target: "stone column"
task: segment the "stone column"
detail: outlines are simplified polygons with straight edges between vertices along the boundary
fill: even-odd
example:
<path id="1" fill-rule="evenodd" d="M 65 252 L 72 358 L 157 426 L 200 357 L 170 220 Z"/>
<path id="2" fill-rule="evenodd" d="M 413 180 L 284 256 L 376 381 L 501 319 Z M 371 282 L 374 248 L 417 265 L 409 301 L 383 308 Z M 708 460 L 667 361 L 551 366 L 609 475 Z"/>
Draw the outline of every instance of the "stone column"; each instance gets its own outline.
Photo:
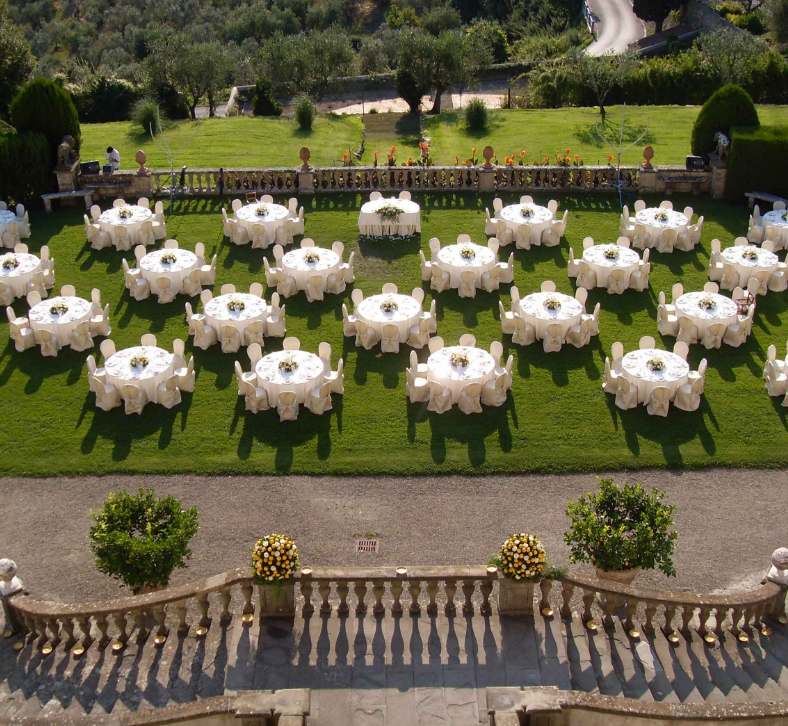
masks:
<path id="1" fill-rule="evenodd" d="M 302 161 L 302 165 L 298 172 L 299 194 L 314 194 L 314 175 L 312 170 L 308 163 L 311 155 L 308 147 L 302 147 L 299 154 Z"/>
<path id="2" fill-rule="evenodd" d="M 710 156 L 711 175 L 710 192 L 713 199 L 720 199 L 724 197 L 727 173 L 727 162 L 721 159 L 715 151 Z"/>
<path id="3" fill-rule="evenodd" d="M 494 192 L 494 182 L 495 170 L 491 163 L 494 153 L 492 146 L 487 146 L 482 150 L 482 155 L 485 159 L 485 163 L 479 168 L 478 173 L 479 187 L 478 191 L 482 193 Z"/>
<path id="4" fill-rule="evenodd" d="M 270 617 L 295 618 L 294 590 L 294 584 L 291 579 L 290 581 L 275 585 L 266 585 L 262 584 L 258 585 L 259 607 L 258 612 L 259 618 Z"/>
<path id="5" fill-rule="evenodd" d="M 639 176 L 639 192 L 642 194 L 649 194 L 657 192 L 657 175 L 655 167 L 650 169 L 641 169 Z"/>

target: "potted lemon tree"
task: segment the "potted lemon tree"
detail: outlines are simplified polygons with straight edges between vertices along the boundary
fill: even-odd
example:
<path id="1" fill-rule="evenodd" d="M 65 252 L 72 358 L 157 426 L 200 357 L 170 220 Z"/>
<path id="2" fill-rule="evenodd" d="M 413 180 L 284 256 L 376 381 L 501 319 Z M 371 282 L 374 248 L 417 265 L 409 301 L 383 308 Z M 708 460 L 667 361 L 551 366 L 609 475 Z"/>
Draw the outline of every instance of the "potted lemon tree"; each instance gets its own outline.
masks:
<path id="1" fill-rule="evenodd" d="M 490 559 L 489 565 L 496 565 L 503 578 L 499 580 L 498 609 L 501 614 L 533 615 L 535 586 L 542 580 L 545 567 L 545 550 L 538 538 L 528 533 L 516 533 L 508 537 L 501 546 L 499 554 Z"/>
<path id="2" fill-rule="evenodd" d="M 250 562 L 254 571 L 254 581 L 258 588 L 260 617 L 295 617 L 294 590 L 294 576 L 299 566 L 298 550 L 294 541 L 286 535 L 273 533 L 256 541 Z"/>
<path id="3" fill-rule="evenodd" d="M 570 549 L 569 562 L 594 564 L 598 578 L 630 585 L 641 569 L 659 569 L 668 577 L 676 575 L 672 559 L 678 534 L 673 530 L 675 506 L 664 504 L 665 493 L 655 489 L 648 493 L 639 483 L 619 487 L 610 479 L 597 479 L 600 487 L 598 492 L 582 494 L 576 502 L 569 502 L 566 512 L 572 524 L 563 539 Z"/>

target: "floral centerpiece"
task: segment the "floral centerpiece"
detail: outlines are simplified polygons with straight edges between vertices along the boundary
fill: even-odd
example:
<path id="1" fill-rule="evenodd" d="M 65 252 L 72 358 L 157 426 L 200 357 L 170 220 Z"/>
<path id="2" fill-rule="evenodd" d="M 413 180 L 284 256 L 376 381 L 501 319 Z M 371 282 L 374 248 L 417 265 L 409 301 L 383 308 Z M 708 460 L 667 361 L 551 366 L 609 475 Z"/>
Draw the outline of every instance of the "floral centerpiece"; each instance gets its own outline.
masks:
<path id="1" fill-rule="evenodd" d="M 521 216 L 524 218 L 529 219 L 534 216 L 534 211 L 531 207 L 527 206 L 523 206 L 521 209 Z"/>
<path id="2" fill-rule="evenodd" d="M 291 373 L 297 370 L 298 364 L 296 360 L 294 360 L 292 356 L 288 356 L 279 362 L 278 367 L 281 372 Z"/>
<path id="3" fill-rule="evenodd" d="M 398 304 L 393 298 L 388 298 L 380 303 L 380 309 L 385 313 L 392 313 L 398 310 Z"/>
<path id="4" fill-rule="evenodd" d="M 656 212 L 654 217 L 656 221 L 663 222 L 668 221 L 669 217 L 668 213 L 665 209 L 661 209 Z"/>
<path id="5" fill-rule="evenodd" d="M 304 261 L 309 264 L 313 264 L 319 262 L 320 258 L 319 253 L 312 251 L 307 251 L 304 256 Z"/>
<path id="6" fill-rule="evenodd" d="M 60 315 L 64 314 L 68 312 L 68 308 L 66 304 L 62 302 L 57 302 L 59 303 L 53 304 L 50 308 L 50 313 L 53 315 Z"/>
<path id="7" fill-rule="evenodd" d="M 702 310 L 706 310 L 708 311 L 716 309 L 717 304 L 714 298 L 710 296 L 704 296 L 699 300 L 698 305 Z"/>
<path id="8" fill-rule="evenodd" d="M 665 365 L 664 361 L 658 358 L 652 358 L 647 361 L 646 365 L 649 370 L 653 372 L 661 372 L 665 370 Z"/>
<path id="9" fill-rule="evenodd" d="M 119 219 L 130 219 L 133 215 L 133 210 L 126 207 L 124 207 L 119 210 L 118 215 Z"/>
<path id="10" fill-rule="evenodd" d="M 227 309 L 232 312 L 242 312 L 245 308 L 245 303 L 241 300 L 234 298 L 227 302 Z"/>
<path id="11" fill-rule="evenodd" d="M 174 264 L 177 260 L 177 256 L 172 252 L 166 252 L 161 255 L 160 259 L 162 264 L 169 265 Z"/>
<path id="12" fill-rule="evenodd" d="M 470 260 L 474 259 L 476 255 L 475 250 L 472 246 L 466 246 L 461 248 L 460 253 L 461 258 L 466 260 Z"/>
<path id="13" fill-rule="evenodd" d="M 452 366 L 459 368 L 463 368 L 468 366 L 469 360 L 467 354 L 458 352 L 456 352 L 451 354 L 450 358 L 450 362 Z"/>
<path id="14" fill-rule="evenodd" d="M 504 576 L 514 580 L 522 580 L 540 577 L 544 569 L 545 551 L 539 539 L 527 533 L 511 534 L 501 546 L 499 556 L 495 562 Z"/>
<path id="15" fill-rule="evenodd" d="M 269 210 L 267 205 L 263 204 L 259 204 L 256 208 L 255 211 L 256 216 L 261 217 L 265 217 L 268 213 Z"/>
<path id="16" fill-rule="evenodd" d="M 142 355 L 134 355 L 129 361 L 129 365 L 133 368 L 137 369 L 141 369 L 145 368 L 149 364 L 149 360 L 146 356 Z"/>
<path id="17" fill-rule="evenodd" d="M 377 213 L 382 222 L 393 223 L 398 223 L 401 211 L 395 204 L 387 203 L 378 208 Z"/>
<path id="18" fill-rule="evenodd" d="M 758 260 L 758 250 L 753 246 L 746 246 L 742 251 L 742 258 L 750 260 Z"/>
<path id="19" fill-rule="evenodd" d="M 560 309 L 561 305 L 560 300 L 554 297 L 549 297 L 543 302 L 544 307 L 548 310 L 554 311 Z"/>
<path id="20" fill-rule="evenodd" d="M 2 265 L 2 269 L 7 270 L 12 270 L 17 268 L 20 263 L 16 257 L 11 256 L 4 259 Z"/>
<path id="21" fill-rule="evenodd" d="M 788 222 L 788 210 L 781 215 L 782 220 Z"/>
<path id="22" fill-rule="evenodd" d="M 619 255 L 619 250 L 617 245 L 609 245 L 604 251 L 604 258 L 612 260 L 618 259 Z"/>
<path id="23" fill-rule="evenodd" d="M 272 534 L 257 541 L 253 549 L 251 557 L 251 565 L 254 570 L 257 583 L 281 583 L 292 579 L 299 565 L 298 550 L 294 541 L 286 535 L 272 533 Z"/>

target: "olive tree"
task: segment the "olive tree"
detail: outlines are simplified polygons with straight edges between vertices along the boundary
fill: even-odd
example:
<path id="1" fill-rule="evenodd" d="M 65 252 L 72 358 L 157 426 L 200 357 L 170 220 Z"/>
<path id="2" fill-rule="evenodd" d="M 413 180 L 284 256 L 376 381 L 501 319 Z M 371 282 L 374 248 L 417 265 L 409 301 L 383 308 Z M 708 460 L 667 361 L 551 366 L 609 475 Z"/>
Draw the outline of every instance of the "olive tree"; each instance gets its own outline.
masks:
<path id="1" fill-rule="evenodd" d="M 698 39 L 695 47 L 701 58 L 702 62 L 716 78 L 721 85 L 733 83 L 745 86 L 760 58 L 768 49 L 765 43 L 746 32 L 731 28 L 721 28 Z"/>
<path id="2" fill-rule="evenodd" d="M 575 48 L 570 51 L 567 57 L 566 66 L 570 78 L 579 85 L 587 88 L 595 95 L 603 121 L 606 114 L 604 106 L 606 98 L 613 89 L 622 85 L 627 77 L 635 68 L 638 62 L 636 53 L 630 51 L 617 55 L 611 53 L 596 57 L 588 55 L 581 50 Z"/>

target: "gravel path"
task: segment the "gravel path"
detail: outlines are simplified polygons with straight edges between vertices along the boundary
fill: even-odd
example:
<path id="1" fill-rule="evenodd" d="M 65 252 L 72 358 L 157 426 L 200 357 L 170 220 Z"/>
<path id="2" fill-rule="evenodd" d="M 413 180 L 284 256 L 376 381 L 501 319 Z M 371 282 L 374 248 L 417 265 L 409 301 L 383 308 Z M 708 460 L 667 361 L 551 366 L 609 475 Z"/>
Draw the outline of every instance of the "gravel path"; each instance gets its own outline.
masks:
<path id="1" fill-rule="evenodd" d="M 269 477 L 101 477 L 0 480 L 3 502 L 0 555 L 16 560 L 26 589 L 39 598 L 67 601 L 110 599 L 123 592 L 116 582 L 96 571 L 88 545 L 89 509 L 101 506 L 109 491 L 153 485 L 159 493 L 169 493 L 200 509 L 202 526 L 192 543 L 193 556 L 189 567 L 174 574 L 174 585 L 245 564 L 254 541 L 264 532 L 283 531 L 297 538 L 304 565 L 448 564 L 485 562 L 509 533 L 523 529 L 540 535 L 552 562 L 562 562 L 568 554 L 561 537 L 568 523 L 564 513 L 566 502 L 596 485 L 593 475 L 560 476 L 403 478 Z M 783 518 L 765 514 L 767 502 L 773 511 L 784 513 L 788 504 L 786 471 L 709 470 L 697 472 L 652 471 L 614 475 L 617 482 L 636 481 L 665 490 L 677 508 L 676 519 L 680 535 L 676 563 L 679 577 L 671 581 L 655 573 L 642 574 L 637 582 L 680 589 L 733 590 L 758 582 L 768 565 L 773 548 L 788 545 L 788 534 Z M 356 555 L 354 539 L 372 532 L 380 541 L 379 555 Z"/>

